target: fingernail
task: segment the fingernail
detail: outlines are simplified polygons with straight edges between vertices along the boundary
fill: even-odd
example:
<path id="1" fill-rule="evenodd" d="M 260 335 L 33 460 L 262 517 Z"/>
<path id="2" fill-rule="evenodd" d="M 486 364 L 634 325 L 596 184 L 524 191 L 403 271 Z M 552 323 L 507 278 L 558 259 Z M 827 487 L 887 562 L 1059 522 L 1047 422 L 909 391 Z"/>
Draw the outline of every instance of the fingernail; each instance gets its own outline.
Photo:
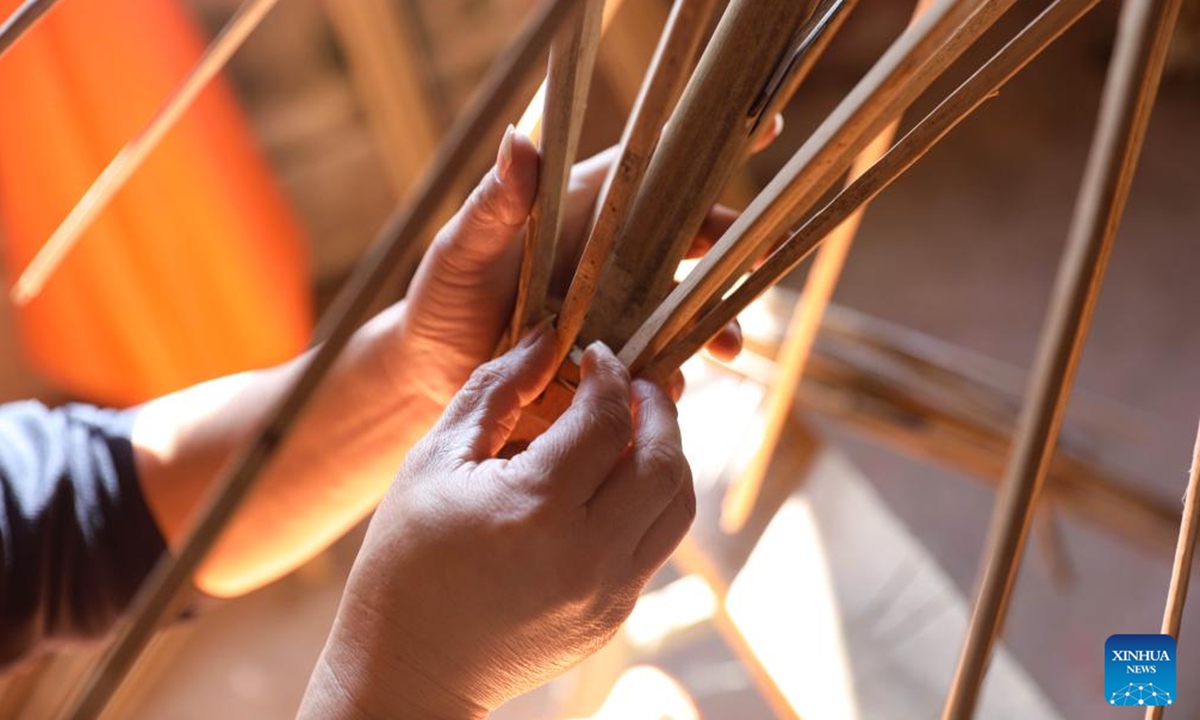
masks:
<path id="1" fill-rule="evenodd" d="M 558 315 L 550 315 L 540 321 L 525 332 L 518 344 L 519 347 L 526 349 L 533 347 L 543 338 L 554 324 Z"/>
<path id="2" fill-rule="evenodd" d="M 513 163 L 513 146 L 516 129 L 512 124 L 509 124 L 506 130 L 498 151 L 495 168 L 496 178 L 502 182 L 507 179 Z"/>
<path id="3" fill-rule="evenodd" d="M 774 118 L 773 123 L 773 135 L 778 136 L 782 133 L 785 125 L 785 121 L 782 114 L 777 113 Z"/>
<path id="4" fill-rule="evenodd" d="M 612 350 L 602 341 L 597 340 L 589 344 L 585 351 L 585 354 L 590 354 L 594 356 L 602 354 L 612 356 L 613 354 Z"/>

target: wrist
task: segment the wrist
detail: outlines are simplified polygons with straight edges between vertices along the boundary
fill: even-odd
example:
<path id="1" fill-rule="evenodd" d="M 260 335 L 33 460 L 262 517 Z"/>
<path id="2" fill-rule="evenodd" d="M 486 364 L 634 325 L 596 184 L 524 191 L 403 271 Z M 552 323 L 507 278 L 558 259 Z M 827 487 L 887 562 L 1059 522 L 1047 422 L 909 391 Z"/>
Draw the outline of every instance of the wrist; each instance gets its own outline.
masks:
<path id="1" fill-rule="evenodd" d="M 432 683 L 418 671 L 403 671 L 393 667 L 384 670 L 381 666 L 385 653 L 378 648 L 373 649 L 353 633 L 348 634 L 339 618 L 313 672 L 298 715 L 299 720 L 390 720 L 398 718 L 417 720 L 484 720 L 488 714 L 485 709 L 473 706 Z"/>
<path id="2" fill-rule="evenodd" d="M 411 325 L 408 302 L 400 301 L 381 312 L 361 327 L 357 332 L 347 353 L 356 359 L 352 363 L 359 368 L 355 376 L 368 378 L 373 392 L 404 400 L 408 421 L 431 426 L 439 418 L 456 389 L 447 392 L 439 374 L 437 359 L 431 357 Z"/>

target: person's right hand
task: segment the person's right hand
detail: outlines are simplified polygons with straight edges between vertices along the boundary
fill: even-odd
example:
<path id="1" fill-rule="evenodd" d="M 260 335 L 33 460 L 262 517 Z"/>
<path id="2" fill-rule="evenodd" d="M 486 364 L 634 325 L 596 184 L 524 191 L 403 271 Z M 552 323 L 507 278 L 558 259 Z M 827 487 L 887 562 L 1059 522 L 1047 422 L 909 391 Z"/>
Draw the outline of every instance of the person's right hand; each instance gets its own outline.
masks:
<path id="1" fill-rule="evenodd" d="M 641 589 L 684 536 L 694 515 L 695 499 L 689 468 L 682 452 L 675 408 L 662 389 L 642 380 L 632 382 L 612 352 L 598 343 L 585 352 L 580 385 L 570 408 L 522 452 L 509 459 L 498 459 L 523 408 L 537 397 L 555 374 L 552 333 L 542 328 L 506 354 L 480 367 L 458 393 L 433 431 L 413 449 L 376 514 L 356 562 L 334 628 L 307 693 L 301 717 L 476 718 L 577 663 L 609 640 L 629 613 Z"/>

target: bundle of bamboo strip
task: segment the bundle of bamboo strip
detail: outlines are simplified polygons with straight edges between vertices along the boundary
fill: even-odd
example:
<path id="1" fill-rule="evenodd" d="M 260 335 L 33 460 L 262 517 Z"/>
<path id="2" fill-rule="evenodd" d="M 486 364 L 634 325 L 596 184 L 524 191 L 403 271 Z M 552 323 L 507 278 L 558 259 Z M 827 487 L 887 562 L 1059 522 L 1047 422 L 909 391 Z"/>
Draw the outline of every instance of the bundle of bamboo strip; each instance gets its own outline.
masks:
<path id="1" fill-rule="evenodd" d="M 72 718 L 96 717 L 353 332 L 389 276 L 410 277 L 424 249 L 417 241 L 478 147 L 496 140 L 514 96 L 533 95 L 532 72 L 550 54 L 541 112 L 528 112 L 526 126 L 541 128 L 541 180 L 527 237 L 509 340 L 549 314 L 558 313 L 560 379 L 526 412 L 516 437 L 530 439 L 569 405 L 578 370 L 573 360 L 580 346 L 599 339 L 613 346 L 630 369 L 664 381 L 757 298 L 832 237 L 827 268 L 813 282 L 786 388 L 772 415 L 785 416 L 859 212 L 1100 0 L 1055 0 L 897 142 L 891 143 L 900 116 L 1012 6 L 1016 0 L 929 0 L 921 4 L 912 22 L 804 143 L 694 270 L 672 289 L 677 267 L 717 196 L 777 110 L 795 93 L 856 3 L 852 0 L 728 0 L 676 0 L 599 198 L 572 281 L 561 292 L 549 283 L 556 257 L 567 250 L 561 241 L 564 198 L 581 131 L 605 13 L 615 6 L 610 0 L 546 0 L 447 140 L 410 202 L 399 209 L 322 324 L 317 338 L 324 341 L 270 421 L 235 463 L 178 554 L 162 562 L 134 606 L 135 614 L 74 706 Z M 1004 481 L 974 619 L 945 718 L 970 718 L 1004 611 L 1041 481 L 1046 474 L 1076 359 L 1147 121 L 1179 0 L 1128 0 L 1096 143 L 1038 367 Z M 0 32 L 0 52 L 51 3 L 30 1 Z M 821 201 L 848 170 L 852 174 L 842 190 L 821 206 Z M 266 12 L 271 0 L 248 0 L 248 7 Z M 752 499 L 735 501 L 742 520 Z M 725 7 L 707 45 L 704 38 Z"/>

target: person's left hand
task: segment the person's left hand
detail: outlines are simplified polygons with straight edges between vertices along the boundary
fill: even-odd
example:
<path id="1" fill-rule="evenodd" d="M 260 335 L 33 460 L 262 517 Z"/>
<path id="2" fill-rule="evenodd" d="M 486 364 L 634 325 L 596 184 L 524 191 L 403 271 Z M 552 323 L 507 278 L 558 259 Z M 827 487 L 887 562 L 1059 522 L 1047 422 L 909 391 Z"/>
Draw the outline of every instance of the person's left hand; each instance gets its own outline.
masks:
<path id="1" fill-rule="evenodd" d="M 523 236 L 536 191 L 538 175 L 538 151 L 529 139 L 510 130 L 501 146 L 494 169 L 488 173 L 459 212 L 438 234 L 409 288 L 398 345 L 386 361 L 396 382 L 421 384 L 417 389 L 437 407 L 444 406 L 476 367 L 491 358 L 509 322 L 515 298 Z M 598 194 L 615 152 L 610 150 L 576 165 L 571 176 L 559 256 L 573 259 L 581 251 Z M 737 219 L 735 211 L 718 206 L 709 213 L 693 248 L 697 252 L 707 248 Z M 741 350 L 741 334 L 733 324 L 710 345 L 709 352 L 721 359 L 731 359 Z"/>
<path id="2" fill-rule="evenodd" d="M 691 471 L 682 450 L 676 407 L 661 387 L 644 380 L 632 381 L 618 359 L 601 343 L 593 343 L 583 355 L 580 385 L 570 407 L 542 435 L 512 457 L 499 457 L 524 409 L 542 393 L 556 372 L 555 343 L 544 326 L 529 332 L 515 348 L 477 368 L 429 434 L 412 449 L 371 522 L 348 581 L 332 632 L 310 683 L 300 718 L 389 718 L 477 720 L 510 699 L 551 679 L 596 651 L 616 633 L 644 587 L 687 532 L 696 511 Z"/>

